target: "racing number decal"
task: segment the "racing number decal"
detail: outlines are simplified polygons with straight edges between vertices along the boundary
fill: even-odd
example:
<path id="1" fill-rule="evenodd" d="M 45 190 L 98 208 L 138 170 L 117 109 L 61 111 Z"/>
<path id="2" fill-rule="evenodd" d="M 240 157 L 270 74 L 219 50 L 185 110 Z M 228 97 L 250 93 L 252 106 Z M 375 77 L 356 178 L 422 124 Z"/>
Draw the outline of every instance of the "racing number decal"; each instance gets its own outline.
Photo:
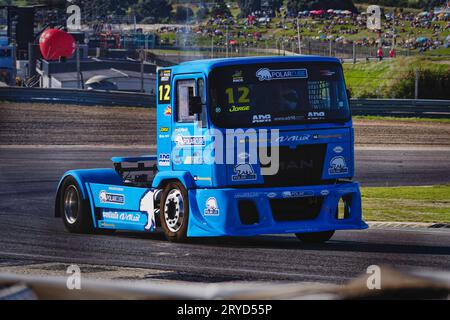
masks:
<path id="1" fill-rule="evenodd" d="M 158 103 L 163 104 L 169 104 L 171 100 L 171 70 L 159 70 L 159 75 L 158 73 L 159 78 L 158 97 Z"/>
<path id="2" fill-rule="evenodd" d="M 159 88 L 159 99 L 161 103 L 170 103 L 171 98 L 170 100 L 171 86 L 168 84 L 164 85 L 160 85 Z"/>
<path id="3" fill-rule="evenodd" d="M 248 98 L 250 91 L 248 87 L 238 87 L 237 90 L 239 94 L 238 104 L 246 104 L 250 103 L 250 99 Z M 235 100 L 234 96 L 235 94 L 235 90 L 232 88 L 228 88 L 227 90 L 226 88 L 226 93 L 228 96 L 228 101 L 230 105 L 235 104 Z"/>

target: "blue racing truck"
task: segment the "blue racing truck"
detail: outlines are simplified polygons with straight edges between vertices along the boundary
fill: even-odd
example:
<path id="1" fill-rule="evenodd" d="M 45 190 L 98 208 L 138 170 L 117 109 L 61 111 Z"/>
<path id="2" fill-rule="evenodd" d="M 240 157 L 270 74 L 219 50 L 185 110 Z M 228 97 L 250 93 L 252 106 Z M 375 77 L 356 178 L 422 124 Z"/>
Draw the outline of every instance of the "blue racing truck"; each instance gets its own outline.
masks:
<path id="1" fill-rule="evenodd" d="M 78 233 L 97 232 L 112 232 L 116 230 L 151 232 L 161 229 L 169 241 L 184 241 L 191 237 L 246 236 L 294 233 L 302 242 L 327 242 L 337 230 L 359 230 L 368 228 L 362 219 L 361 197 L 359 184 L 351 180 L 354 175 L 354 134 L 348 97 L 340 61 L 333 58 L 306 56 L 298 57 L 268 57 L 217 59 L 188 62 L 172 67 L 159 69 L 157 73 L 157 148 L 156 155 L 112 159 L 115 168 L 69 171 L 62 177 L 56 196 L 55 215 L 62 218 L 67 230 Z"/>

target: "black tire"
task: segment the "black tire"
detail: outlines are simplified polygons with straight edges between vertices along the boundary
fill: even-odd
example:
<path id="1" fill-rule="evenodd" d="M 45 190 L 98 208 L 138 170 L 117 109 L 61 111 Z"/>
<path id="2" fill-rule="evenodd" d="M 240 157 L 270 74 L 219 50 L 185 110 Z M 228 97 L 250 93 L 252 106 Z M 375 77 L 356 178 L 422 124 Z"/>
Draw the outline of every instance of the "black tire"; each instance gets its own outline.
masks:
<path id="1" fill-rule="evenodd" d="M 299 233 L 295 234 L 297 238 L 301 241 L 305 243 L 324 243 L 328 241 L 332 238 L 335 233 L 335 231 L 325 231 L 327 232 L 309 233 Z"/>
<path id="2" fill-rule="evenodd" d="M 189 216 L 189 208 L 188 193 L 185 187 L 179 182 L 171 182 L 165 187 L 161 196 L 160 207 L 160 215 L 159 213 L 161 228 L 162 228 L 167 239 L 172 242 L 187 242 L 187 232 Z"/>
<path id="3" fill-rule="evenodd" d="M 81 188 L 73 177 L 67 177 L 64 181 L 61 187 L 59 206 L 60 214 L 66 229 L 72 233 L 93 233 L 93 225 L 89 201 L 82 198 Z"/>

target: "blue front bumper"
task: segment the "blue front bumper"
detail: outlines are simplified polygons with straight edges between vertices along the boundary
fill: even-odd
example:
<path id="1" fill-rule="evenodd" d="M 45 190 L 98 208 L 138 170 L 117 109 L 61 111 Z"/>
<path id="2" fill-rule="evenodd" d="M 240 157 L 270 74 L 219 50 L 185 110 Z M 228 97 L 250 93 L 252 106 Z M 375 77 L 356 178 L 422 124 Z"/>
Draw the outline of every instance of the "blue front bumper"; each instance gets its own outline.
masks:
<path id="1" fill-rule="evenodd" d="M 300 187 L 240 189 L 236 188 L 218 189 L 198 189 L 189 191 L 189 199 L 190 213 L 188 231 L 188 237 L 233 236 L 251 236 L 265 234 L 307 233 L 335 230 L 361 230 L 369 228 L 362 218 L 361 197 L 359 183 L 342 183 L 344 184 Z M 320 204 L 314 217 L 305 219 L 300 208 L 298 214 L 299 219 L 286 221 L 276 218 L 272 210 L 274 201 L 286 201 L 297 199 L 301 202 L 307 198 L 320 199 Z M 257 212 L 258 220 L 249 224 L 243 224 L 239 205 L 241 201 L 253 202 Z M 342 197 L 347 199 L 349 209 L 345 218 L 339 220 L 336 216 L 336 209 Z"/>

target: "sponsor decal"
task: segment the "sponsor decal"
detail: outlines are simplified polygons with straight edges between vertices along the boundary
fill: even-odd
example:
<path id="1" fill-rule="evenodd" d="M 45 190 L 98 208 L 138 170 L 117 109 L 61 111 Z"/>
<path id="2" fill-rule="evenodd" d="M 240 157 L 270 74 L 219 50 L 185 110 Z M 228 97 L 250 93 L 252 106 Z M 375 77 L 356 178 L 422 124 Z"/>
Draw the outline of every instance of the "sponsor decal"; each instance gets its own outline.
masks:
<path id="1" fill-rule="evenodd" d="M 159 80 L 158 91 L 158 102 L 159 104 L 163 104 L 170 103 L 171 99 L 171 70 L 159 70 L 158 73 Z"/>
<path id="2" fill-rule="evenodd" d="M 106 219 L 118 220 L 122 221 L 135 222 L 139 222 L 140 218 L 140 215 L 136 213 L 121 213 L 109 211 L 104 211 L 102 214 L 103 218 Z"/>
<path id="3" fill-rule="evenodd" d="M 125 202 L 125 196 L 120 194 L 117 194 L 109 193 L 105 191 L 101 191 L 99 194 L 99 198 L 101 203 L 107 203 L 123 205 Z"/>
<path id="4" fill-rule="evenodd" d="M 215 112 L 217 113 L 221 113 L 222 111 L 221 107 L 216 107 Z"/>
<path id="5" fill-rule="evenodd" d="M 339 154 L 343 152 L 344 151 L 343 147 L 339 146 L 337 146 L 333 149 L 334 153 L 335 153 Z"/>
<path id="6" fill-rule="evenodd" d="M 251 107 L 249 106 L 232 106 L 229 110 L 230 113 L 242 112 L 246 112 L 251 110 Z"/>
<path id="7" fill-rule="evenodd" d="M 280 143 L 289 142 L 301 142 L 308 141 L 311 139 L 311 135 L 298 135 L 296 136 L 282 136 L 278 138 L 277 138 L 276 142 Z"/>
<path id="8" fill-rule="evenodd" d="M 205 137 L 203 136 L 185 136 L 179 135 L 175 137 L 174 141 L 178 147 L 201 146 L 205 146 L 206 144 Z"/>
<path id="9" fill-rule="evenodd" d="M 160 131 L 161 133 L 165 133 L 169 132 L 169 128 L 167 127 L 160 127 Z"/>
<path id="10" fill-rule="evenodd" d="M 326 117 L 326 113 L 324 112 L 309 112 L 307 116 L 309 120 L 325 119 L 324 118 Z"/>
<path id="11" fill-rule="evenodd" d="M 346 174 L 350 171 L 349 170 L 347 166 L 345 158 L 342 156 L 336 156 L 338 157 L 334 157 L 330 162 L 329 174 L 332 175 L 342 174 Z"/>
<path id="12" fill-rule="evenodd" d="M 171 77 L 171 70 L 160 70 L 159 73 L 160 78 L 160 82 L 169 82 Z"/>
<path id="13" fill-rule="evenodd" d="M 232 77 L 233 81 L 233 83 L 240 83 L 244 82 L 243 72 L 241 71 L 236 71 L 233 75 Z"/>
<path id="14" fill-rule="evenodd" d="M 291 121 L 298 121 L 303 120 L 306 118 L 303 116 L 299 116 L 291 115 L 293 116 L 280 117 L 274 118 L 274 121 L 286 122 Z"/>
<path id="15" fill-rule="evenodd" d="M 253 122 L 254 124 L 261 123 L 268 123 L 272 122 L 272 116 L 269 114 L 265 115 L 254 115 L 253 118 Z"/>
<path id="16" fill-rule="evenodd" d="M 314 135 L 313 137 L 315 140 L 324 139 L 342 139 L 343 135 L 342 134 L 328 135 L 316 135 L 318 134 Z"/>
<path id="17" fill-rule="evenodd" d="M 263 194 L 256 192 L 248 192 L 244 193 L 236 194 L 235 197 L 237 199 L 248 199 L 257 198 L 261 196 Z"/>
<path id="18" fill-rule="evenodd" d="M 307 69 L 287 69 L 273 70 L 266 68 L 261 68 L 263 69 L 259 69 L 256 73 L 256 77 L 257 77 L 259 81 L 285 80 L 286 79 L 306 79 L 308 78 L 308 74 Z"/>
<path id="19" fill-rule="evenodd" d="M 220 212 L 219 213 L 219 209 L 216 198 L 212 197 L 208 199 L 206 203 L 206 207 L 204 211 L 204 215 L 207 216 L 218 216 Z"/>
<path id="20" fill-rule="evenodd" d="M 106 223 L 102 221 L 101 222 L 101 227 L 112 228 L 116 229 L 116 226 L 115 225 L 110 223 Z"/>
<path id="21" fill-rule="evenodd" d="M 273 199 L 277 197 L 277 193 L 271 192 L 273 193 L 268 193 L 267 196 L 268 198 Z"/>
<path id="22" fill-rule="evenodd" d="M 238 156 L 238 157 L 240 160 L 244 160 L 244 161 L 249 159 L 250 158 L 250 154 L 245 152 L 244 153 L 240 153 Z"/>
<path id="23" fill-rule="evenodd" d="M 121 213 L 119 216 L 119 220 L 124 221 L 134 222 L 138 222 L 140 220 L 140 216 L 139 214 L 125 213 Z"/>
<path id="24" fill-rule="evenodd" d="M 103 219 L 112 219 L 117 220 L 119 215 L 118 212 L 115 212 L 107 211 L 102 213 Z"/>
<path id="25" fill-rule="evenodd" d="M 158 159 L 158 165 L 162 167 L 169 167 L 170 165 L 170 154 L 160 153 Z"/>
<path id="26" fill-rule="evenodd" d="M 310 197 L 314 196 L 314 192 L 312 191 L 285 191 L 287 192 L 283 192 L 283 198 L 297 198 Z"/>
<path id="27" fill-rule="evenodd" d="M 164 112 L 164 115 L 167 116 L 171 116 L 172 114 L 172 108 L 171 106 L 167 106 L 167 107 Z"/>
<path id="28" fill-rule="evenodd" d="M 332 76 L 336 74 L 336 72 L 329 70 L 320 70 L 320 74 L 323 76 Z"/>
<path id="29" fill-rule="evenodd" d="M 108 187 L 108 190 L 123 192 L 124 190 L 123 188 L 119 187 Z"/>
<path id="30" fill-rule="evenodd" d="M 322 190 L 321 193 L 322 196 L 328 196 L 330 193 L 330 191 L 328 190 Z"/>
<path id="31" fill-rule="evenodd" d="M 257 175 L 255 173 L 252 165 L 250 164 L 239 164 L 234 166 L 234 171 L 235 175 L 232 176 L 232 181 L 236 182 L 239 181 L 253 181 L 257 179 Z"/>

